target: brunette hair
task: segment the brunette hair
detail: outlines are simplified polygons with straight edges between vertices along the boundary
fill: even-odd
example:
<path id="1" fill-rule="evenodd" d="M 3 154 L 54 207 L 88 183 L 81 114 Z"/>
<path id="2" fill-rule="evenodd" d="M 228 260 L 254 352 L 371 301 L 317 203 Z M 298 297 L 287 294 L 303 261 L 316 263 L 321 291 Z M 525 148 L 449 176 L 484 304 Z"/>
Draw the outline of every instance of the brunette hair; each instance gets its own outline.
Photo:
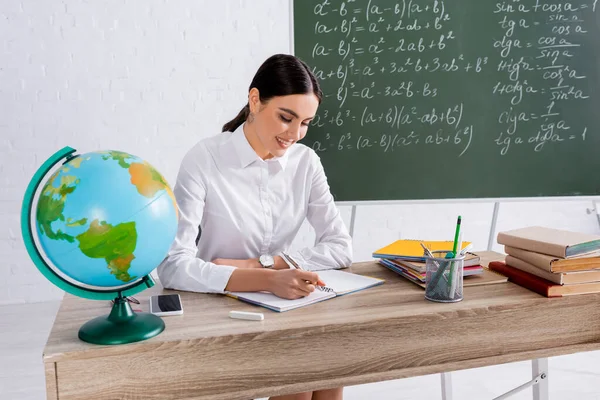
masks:
<path id="1" fill-rule="evenodd" d="M 275 96 L 281 96 L 297 94 L 305 94 L 314 93 L 320 103 L 323 96 L 320 86 L 315 76 L 305 62 L 294 56 L 285 54 L 276 54 L 265 60 L 256 73 L 249 87 L 249 92 L 253 87 L 258 89 L 261 102 L 265 103 Z M 248 102 L 240 111 L 237 116 L 223 126 L 222 132 L 233 132 L 248 119 L 250 111 Z"/>

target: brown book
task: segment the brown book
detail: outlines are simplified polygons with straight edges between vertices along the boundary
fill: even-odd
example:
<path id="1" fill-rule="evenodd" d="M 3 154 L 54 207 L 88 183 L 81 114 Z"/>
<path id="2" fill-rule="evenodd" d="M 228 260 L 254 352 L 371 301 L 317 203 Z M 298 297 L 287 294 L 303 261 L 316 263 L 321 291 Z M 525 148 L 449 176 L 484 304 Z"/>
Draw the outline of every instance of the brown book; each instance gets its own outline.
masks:
<path id="1" fill-rule="evenodd" d="M 463 277 L 463 287 L 477 286 L 494 284 L 505 283 L 508 281 L 508 278 L 501 274 L 499 274 L 485 267 L 482 267 L 483 272 L 480 274 L 471 275 Z"/>
<path id="2" fill-rule="evenodd" d="M 498 233 L 497 239 L 498 243 L 508 246 L 563 258 L 567 258 L 600 250 L 600 236 L 589 234 L 556 229 L 538 226 L 527 227 Z"/>
<path id="3" fill-rule="evenodd" d="M 501 274 L 491 270 L 485 267 L 482 267 L 483 271 L 479 274 L 471 275 L 463 277 L 463 287 L 480 286 L 485 285 L 505 283 L 509 280 L 507 277 Z M 400 275 L 406 278 L 411 282 L 419 286 L 424 289 L 426 288 L 426 283 L 409 278 L 403 275 Z M 386 265 L 381 263 L 381 265 L 385 266 L 389 269 Z"/>
<path id="4" fill-rule="evenodd" d="M 596 282 L 600 282 L 600 270 L 596 271 L 583 271 L 564 273 L 552 273 L 539 268 L 527 262 L 509 255 L 508 254 L 505 261 L 507 265 L 537 276 L 559 285 L 583 283 Z"/>
<path id="5" fill-rule="evenodd" d="M 600 282 L 576 284 L 570 285 L 558 285 L 539 277 L 512 267 L 503 262 L 494 261 L 489 263 L 489 269 L 499 273 L 507 277 L 511 282 L 548 297 L 559 297 L 571 295 L 594 293 L 600 292 Z"/>
<path id="6" fill-rule="evenodd" d="M 465 256 L 465 258 L 463 266 L 466 267 L 478 265 L 480 265 L 480 260 L 481 262 L 480 256 L 476 254 L 471 252 L 467 252 Z"/>
<path id="7" fill-rule="evenodd" d="M 558 273 L 559 272 L 585 271 L 597 269 L 600 269 L 600 253 L 596 252 L 574 257 L 567 259 L 540 253 L 529 251 L 508 246 L 504 246 L 505 253 L 527 262 L 546 271 Z"/>

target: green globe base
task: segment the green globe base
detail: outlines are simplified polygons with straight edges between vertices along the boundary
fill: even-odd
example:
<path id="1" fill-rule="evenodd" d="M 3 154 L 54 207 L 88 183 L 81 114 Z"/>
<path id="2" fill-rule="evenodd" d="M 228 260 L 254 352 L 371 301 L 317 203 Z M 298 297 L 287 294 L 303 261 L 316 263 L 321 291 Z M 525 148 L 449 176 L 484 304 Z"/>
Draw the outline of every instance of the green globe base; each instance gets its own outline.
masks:
<path id="1" fill-rule="evenodd" d="M 110 314 L 98 317 L 89 321 L 82 326 L 79 331 L 79 338 L 83 341 L 95 344 L 104 345 L 110 345 L 125 344 L 145 340 L 153 337 L 161 333 L 165 328 L 164 321 L 159 317 L 149 313 L 141 312 L 137 313 L 132 310 L 128 302 L 122 297 L 118 297 L 114 300 L 114 304 Z"/>

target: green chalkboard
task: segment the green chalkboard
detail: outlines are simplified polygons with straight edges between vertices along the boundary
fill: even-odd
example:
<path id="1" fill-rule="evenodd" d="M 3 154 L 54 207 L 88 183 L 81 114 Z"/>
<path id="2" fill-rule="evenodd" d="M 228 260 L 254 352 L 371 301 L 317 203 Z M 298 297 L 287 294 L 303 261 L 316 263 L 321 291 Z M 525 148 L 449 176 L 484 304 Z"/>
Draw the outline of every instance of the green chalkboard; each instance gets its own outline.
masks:
<path id="1" fill-rule="evenodd" d="M 394 0 L 295 0 L 293 10 L 294 54 L 307 62 L 319 78 L 325 97 L 303 143 L 315 149 L 321 158 L 336 201 L 574 196 L 600 195 L 600 100 L 598 96 L 600 63 L 600 4 L 595 0 L 566 2 L 559 0 Z"/>

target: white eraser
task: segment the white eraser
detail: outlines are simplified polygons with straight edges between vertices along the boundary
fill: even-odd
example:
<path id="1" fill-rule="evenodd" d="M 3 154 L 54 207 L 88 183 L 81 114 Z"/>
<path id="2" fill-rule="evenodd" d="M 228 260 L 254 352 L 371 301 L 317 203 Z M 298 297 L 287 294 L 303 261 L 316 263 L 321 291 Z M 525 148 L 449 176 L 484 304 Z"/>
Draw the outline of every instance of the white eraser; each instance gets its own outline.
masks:
<path id="1" fill-rule="evenodd" d="M 230 311 L 229 313 L 229 317 L 232 318 L 236 319 L 253 320 L 263 320 L 265 316 L 261 313 L 248 312 L 238 311 Z"/>

